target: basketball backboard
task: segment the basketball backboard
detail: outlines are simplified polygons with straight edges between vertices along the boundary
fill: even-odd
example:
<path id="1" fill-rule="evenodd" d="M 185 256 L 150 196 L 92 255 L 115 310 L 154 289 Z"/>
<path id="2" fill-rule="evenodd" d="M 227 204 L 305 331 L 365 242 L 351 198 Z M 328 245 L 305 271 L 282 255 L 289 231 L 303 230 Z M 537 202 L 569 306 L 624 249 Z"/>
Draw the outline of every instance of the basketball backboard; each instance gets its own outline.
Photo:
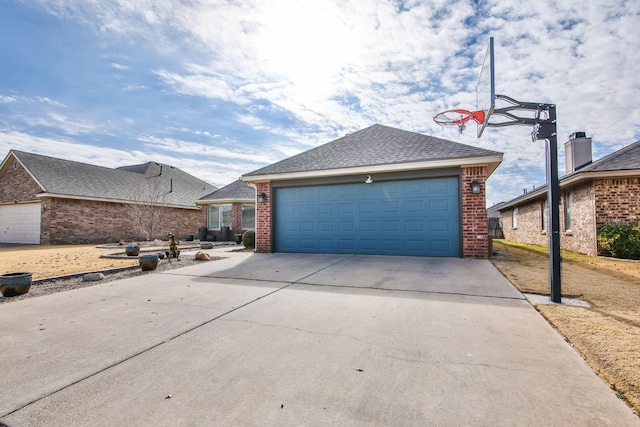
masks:
<path id="1" fill-rule="evenodd" d="M 484 115 L 483 122 L 477 126 L 477 135 L 479 139 L 487 125 L 489 119 L 494 112 L 496 95 L 495 88 L 494 48 L 494 39 L 490 36 L 489 43 L 483 61 L 476 87 L 476 111 L 483 111 Z"/>

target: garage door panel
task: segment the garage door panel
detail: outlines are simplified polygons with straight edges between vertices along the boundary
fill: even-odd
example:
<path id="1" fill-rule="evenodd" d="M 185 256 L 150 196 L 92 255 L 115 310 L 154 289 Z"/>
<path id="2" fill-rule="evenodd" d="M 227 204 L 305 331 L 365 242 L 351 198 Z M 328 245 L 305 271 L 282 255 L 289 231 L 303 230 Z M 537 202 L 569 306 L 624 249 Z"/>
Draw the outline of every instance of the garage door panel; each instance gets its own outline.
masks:
<path id="1" fill-rule="evenodd" d="M 274 250 L 281 252 L 354 253 L 402 255 L 441 256 L 460 256 L 460 223 L 458 177 L 452 177 L 364 184 L 350 184 L 285 188 L 277 188 L 274 192 Z M 314 225 L 314 230 L 310 225 L 311 221 Z M 297 224 L 294 228 L 289 224 Z"/>
<path id="2" fill-rule="evenodd" d="M 27 204 L 20 204 L 0 206 L 0 243 L 9 243 L 40 244 L 41 209 L 40 203 L 29 203 Z"/>

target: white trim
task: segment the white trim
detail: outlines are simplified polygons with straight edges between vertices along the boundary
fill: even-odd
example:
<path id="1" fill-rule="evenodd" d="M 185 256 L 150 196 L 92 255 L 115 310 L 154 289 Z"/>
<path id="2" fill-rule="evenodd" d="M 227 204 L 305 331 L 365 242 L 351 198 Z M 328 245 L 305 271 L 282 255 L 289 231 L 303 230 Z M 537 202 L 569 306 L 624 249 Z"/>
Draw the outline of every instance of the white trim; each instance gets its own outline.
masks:
<path id="1" fill-rule="evenodd" d="M 255 203 L 255 199 L 251 198 L 247 198 L 249 199 L 222 199 L 200 200 L 196 201 L 196 205 L 203 205 L 218 204 L 241 203 Z"/>
<path id="2" fill-rule="evenodd" d="M 613 178 L 632 177 L 636 177 L 640 176 L 640 169 L 634 169 L 632 170 L 606 171 L 586 172 L 578 173 L 573 176 L 566 178 L 562 183 L 561 181 L 561 186 L 565 186 L 578 183 L 584 180 L 593 179 L 604 179 Z"/>
<path id="3" fill-rule="evenodd" d="M 442 160 L 379 165 L 354 167 L 338 169 L 332 169 L 283 173 L 279 173 L 260 175 L 244 175 L 240 178 L 246 182 L 265 182 L 281 180 L 315 178 L 377 173 L 409 171 L 414 170 L 447 168 L 448 167 L 467 167 L 488 166 L 488 177 L 495 170 L 502 161 L 502 155 L 498 156 L 493 156 L 466 158 L 448 159 Z"/>

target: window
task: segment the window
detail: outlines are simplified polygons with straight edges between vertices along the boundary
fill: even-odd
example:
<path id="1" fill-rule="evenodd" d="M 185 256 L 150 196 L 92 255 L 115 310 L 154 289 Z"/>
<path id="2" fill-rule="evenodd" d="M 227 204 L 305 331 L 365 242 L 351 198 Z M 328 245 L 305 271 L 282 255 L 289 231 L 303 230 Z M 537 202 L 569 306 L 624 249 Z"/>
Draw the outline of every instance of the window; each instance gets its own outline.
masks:
<path id="1" fill-rule="evenodd" d="M 573 193 L 566 193 L 565 198 L 564 209 L 565 231 L 571 231 L 572 229 L 572 223 L 571 218 Z"/>
<path id="2" fill-rule="evenodd" d="M 232 204 L 225 204 L 223 205 L 210 205 L 208 208 L 208 228 L 212 230 L 220 230 L 224 226 L 232 227 Z"/>
<path id="3" fill-rule="evenodd" d="M 248 205 L 242 205 L 242 215 L 241 222 L 242 220 L 241 229 L 246 230 L 254 230 L 255 226 L 255 205 L 252 204 Z"/>
<path id="4" fill-rule="evenodd" d="M 512 212 L 512 228 L 515 229 L 517 228 L 517 222 L 518 208 L 514 208 Z"/>
<path id="5" fill-rule="evenodd" d="M 547 229 L 548 217 L 548 201 L 546 198 L 541 204 L 541 229 L 544 233 Z"/>

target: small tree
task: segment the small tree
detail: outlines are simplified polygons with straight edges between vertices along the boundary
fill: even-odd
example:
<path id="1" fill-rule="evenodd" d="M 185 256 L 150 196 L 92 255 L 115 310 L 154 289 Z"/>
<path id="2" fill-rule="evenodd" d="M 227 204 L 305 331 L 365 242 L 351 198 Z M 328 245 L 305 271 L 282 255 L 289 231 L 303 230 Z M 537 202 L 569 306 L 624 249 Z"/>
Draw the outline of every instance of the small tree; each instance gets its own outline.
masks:
<path id="1" fill-rule="evenodd" d="M 162 185 L 161 175 L 156 177 L 146 178 L 145 182 L 140 186 L 133 186 L 130 190 L 130 197 L 131 202 L 126 205 L 130 217 L 135 225 L 148 241 L 160 234 L 164 234 L 166 232 L 160 228 L 163 223 L 163 218 L 167 208 L 165 203 L 167 194 Z"/>

